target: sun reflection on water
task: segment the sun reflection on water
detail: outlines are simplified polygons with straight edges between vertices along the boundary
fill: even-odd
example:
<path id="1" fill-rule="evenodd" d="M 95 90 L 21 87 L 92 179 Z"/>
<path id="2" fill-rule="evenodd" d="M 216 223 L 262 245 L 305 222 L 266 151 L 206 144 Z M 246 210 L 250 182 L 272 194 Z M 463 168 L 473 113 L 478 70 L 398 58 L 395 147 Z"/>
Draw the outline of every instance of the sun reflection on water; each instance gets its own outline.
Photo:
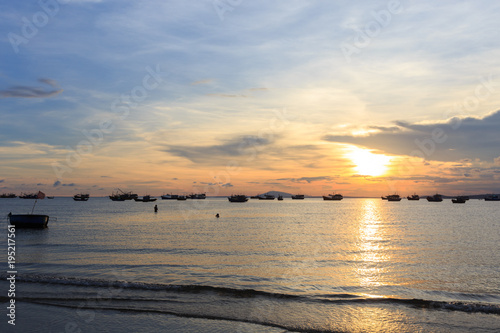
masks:
<path id="1" fill-rule="evenodd" d="M 380 206 L 373 200 L 365 200 L 361 207 L 360 217 L 358 223 L 359 227 L 357 244 L 358 248 L 356 259 L 356 271 L 360 286 L 369 287 L 375 287 L 384 285 L 384 275 L 387 269 L 381 263 L 390 259 L 385 249 L 384 242 L 385 241 L 384 228 L 380 226 L 383 222 L 380 213 Z"/>

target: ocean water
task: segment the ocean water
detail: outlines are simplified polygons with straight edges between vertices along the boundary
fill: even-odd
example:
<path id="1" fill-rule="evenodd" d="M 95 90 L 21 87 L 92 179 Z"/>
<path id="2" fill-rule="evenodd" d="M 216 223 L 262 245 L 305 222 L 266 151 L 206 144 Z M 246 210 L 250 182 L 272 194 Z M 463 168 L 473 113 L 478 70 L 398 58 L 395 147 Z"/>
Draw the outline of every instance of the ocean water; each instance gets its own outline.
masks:
<path id="1" fill-rule="evenodd" d="M 378 199 L 345 199 L 339 202 L 316 199 L 273 201 L 250 200 L 246 203 L 231 203 L 222 198 L 209 198 L 204 200 L 140 202 L 113 202 L 107 198 L 92 198 L 87 202 L 74 202 L 70 197 L 38 201 L 35 212 L 50 215 L 49 228 L 42 230 L 17 229 L 15 233 L 16 251 L 16 326 L 8 324 L 8 305 L 7 220 L 0 230 L 2 243 L 0 281 L 2 309 L 0 332 L 500 332 L 500 203 L 471 200 L 464 204 L 452 204 L 449 199 L 437 204 L 425 200 L 389 202 Z M 31 212 L 33 200 L 0 199 L 0 215 Z M 159 209 L 158 214 L 152 209 L 156 203 Z"/>

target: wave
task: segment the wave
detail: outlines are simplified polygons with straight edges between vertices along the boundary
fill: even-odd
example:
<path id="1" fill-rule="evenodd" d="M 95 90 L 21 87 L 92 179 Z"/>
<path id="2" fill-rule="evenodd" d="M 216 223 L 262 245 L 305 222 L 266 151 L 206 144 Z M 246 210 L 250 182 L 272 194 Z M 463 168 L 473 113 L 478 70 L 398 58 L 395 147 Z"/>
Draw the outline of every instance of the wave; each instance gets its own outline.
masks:
<path id="1" fill-rule="evenodd" d="M 294 302 L 333 304 L 389 304 L 410 306 L 415 308 L 432 309 L 500 315 L 500 303 L 487 303 L 456 301 L 444 301 L 420 299 L 413 299 L 390 297 L 370 296 L 355 294 L 342 293 L 322 295 L 301 295 L 251 289 L 241 289 L 225 287 L 204 285 L 191 285 L 133 282 L 117 280 L 106 280 L 83 278 L 41 275 L 21 275 L 16 277 L 17 281 L 28 283 L 48 284 L 56 286 L 91 287 L 136 291 L 163 291 L 178 294 L 208 294 L 235 299 L 261 298 Z M 8 275 L 0 274 L 0 279 L 4 280 Z"/>

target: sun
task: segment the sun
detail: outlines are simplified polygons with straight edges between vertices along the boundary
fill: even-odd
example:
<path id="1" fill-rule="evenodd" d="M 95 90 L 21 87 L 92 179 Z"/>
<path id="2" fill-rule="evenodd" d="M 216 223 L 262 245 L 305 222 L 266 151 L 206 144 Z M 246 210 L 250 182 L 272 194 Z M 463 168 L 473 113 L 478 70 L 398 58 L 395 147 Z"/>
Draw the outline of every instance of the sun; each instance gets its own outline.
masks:
<path id="1" fill-rule="evenodd" d="M 350 159 L 355 165 L 356 172 L 361 175 L 370 176 L 374 177 L 383 175 L 387 170 L 387 165 L 391 162 L 391 157 L 380 154 L 374 154 L 369 150 L 356 147 L 352 147 L 348 153 L 346 153 L 346 157 Z"/>

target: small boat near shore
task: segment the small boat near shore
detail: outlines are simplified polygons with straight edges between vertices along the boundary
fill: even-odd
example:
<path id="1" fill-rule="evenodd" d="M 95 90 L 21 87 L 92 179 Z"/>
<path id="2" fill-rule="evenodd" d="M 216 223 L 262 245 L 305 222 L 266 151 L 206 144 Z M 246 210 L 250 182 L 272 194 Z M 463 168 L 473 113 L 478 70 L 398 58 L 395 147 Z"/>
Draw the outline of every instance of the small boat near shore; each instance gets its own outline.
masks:
<path id="1" fill-rule="evenodd" d="M 230 195 L 232 196 L 228 197 L 229 202 L 246 202 L 248 201 L 248 197 L 244 195 Z"/>
<path id="2" fill-rule="evenodd" d="M 323 200 L 330 201 L 339 201 L 343 199 L 343 196 L 340 194 L 329 194 L 326 196 L 322 196 L 323 198 Z"/>
<path id="3" fill-rule="evenodd" d="M 40 214 L 33 214 L 33 212 L 37 203 L 38 199 L 45 199 L 45 194 L 40 191 L 35 195 L 35 201 L 31 213 L 27 214 L 12 214 L 10 211 L 8 215 L 10 225 L 21 228 L 46 228 L 49 220 L 49 216 Z"/>
<path id="4" fill-rule="evenodd" d="M 23 228 L 46 228 L 48 224 L 49 219 L 49 215 L 31 214 L 15 214 L 9 213 L 8 215 L 10 224 L 16 227 Z"/>

